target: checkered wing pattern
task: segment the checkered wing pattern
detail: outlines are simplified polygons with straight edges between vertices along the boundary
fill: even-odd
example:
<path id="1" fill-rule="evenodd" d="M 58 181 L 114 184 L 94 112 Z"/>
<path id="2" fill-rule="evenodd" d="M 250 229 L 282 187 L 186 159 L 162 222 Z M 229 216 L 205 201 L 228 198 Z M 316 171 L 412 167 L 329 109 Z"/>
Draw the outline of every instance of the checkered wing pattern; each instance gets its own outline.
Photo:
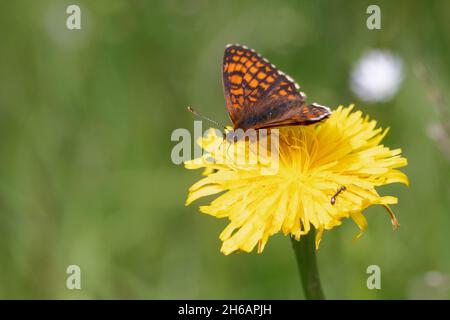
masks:
<path id="1" fill-rule="evenodd" d="M 316 104 L 307 106 L 303 104 L 307 96 L 298 91 L 299 87 L 291 78 L 280 71 L 272 64 L 253 50 L 241 45 L 228 45 L 225 50 L 223 62 L 223 80 L 226 102 L 228 111 L 235 128 L 260 128 L 284 125 L 307 124 L 319 121 L 327 117 L 330 113 L 329 109 Z"/>

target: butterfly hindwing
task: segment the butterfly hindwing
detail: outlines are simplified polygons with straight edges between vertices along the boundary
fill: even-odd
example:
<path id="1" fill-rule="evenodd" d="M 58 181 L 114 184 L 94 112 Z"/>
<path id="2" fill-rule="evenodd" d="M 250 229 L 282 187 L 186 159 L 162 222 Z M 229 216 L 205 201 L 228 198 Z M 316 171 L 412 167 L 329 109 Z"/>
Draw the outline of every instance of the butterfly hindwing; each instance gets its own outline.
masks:
<path id="1" fill-rule="evenodd" d="M 317 105 L 317 107 L 304 106 L 305 95 L 297 91 L 299 87 L 291 78 L 285 75 L 266 59 L 262 57 L 253 50 L 241 45 L 228 45 L 225 51 L 223 63 L 223 83 L 228 112 L 235 128 L 260 128 L 284 125 L 307 124 L 319 121 L 331 114 L 328 108 Z"/>

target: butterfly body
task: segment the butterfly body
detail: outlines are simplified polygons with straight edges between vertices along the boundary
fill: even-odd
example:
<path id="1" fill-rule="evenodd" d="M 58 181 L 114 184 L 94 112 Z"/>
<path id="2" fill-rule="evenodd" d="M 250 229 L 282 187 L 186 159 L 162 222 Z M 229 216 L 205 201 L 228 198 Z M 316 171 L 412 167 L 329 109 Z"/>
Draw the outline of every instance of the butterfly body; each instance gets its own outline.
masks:
<path id="1" fill-rule="evenodd" d="M 291 78 L 280 71 L 272 64 L 253 50 L 237 44 L 226 46 L 223 63 L 223 82 L 227 108 L 235 129 L 240 128 L 245 130 L 250 128 L 255 129 L 267 128 L 291 125 L 307 125 L 319 122 L 331 115 L 330 109 L 316 103 L 305 105 L 306 95 L 298 91 L 300 87 Z"/>

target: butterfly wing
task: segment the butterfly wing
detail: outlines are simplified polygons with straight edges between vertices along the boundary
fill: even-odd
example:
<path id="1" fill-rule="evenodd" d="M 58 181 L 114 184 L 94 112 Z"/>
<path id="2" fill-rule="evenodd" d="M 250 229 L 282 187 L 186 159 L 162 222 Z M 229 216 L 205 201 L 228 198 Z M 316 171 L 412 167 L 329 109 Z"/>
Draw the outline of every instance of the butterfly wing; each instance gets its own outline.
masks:
<path id="1" fill-rule="evenodd" d="M 223 82 L 227 108 L 234 127 L 243 129 L 272 127 L 284 125 L 307 124 L 313 123 L 328 117 L 331 113 L 328 108 L 315 104 L 307 106 L 303 105 L 306 97 L 302 92 L 298 92 L 299 86 L 290 77 L 285 75 L 266 59 L 262 57 L 253 50 L 241 45 L 228 45 L 225 50 L 223 64 Z"/>
<path id="2" fill-rule="evenodd" d="M 244 46 L 236 45 L 228 45 L 225 50 L 223 62 L 223 83 L 227 107 L 231 120 L 235 126 L 250 112 L 254 112 L 257 104 L 268 92 L 272 84 L 276 82 L 280 76 L 277 69 L 253 50 Z"/>
<path id="3" fill-rule="evenodd" d="M 249 117 L 248 120 L 244 121 L 240 127 L 244 129 L 253 128 L 255 129 L 266 128 L 295 125 L 310 125 L 322 121 L 331 115 L 331 110 L 327 107 L 314 103 L 306 105 L 297 101 L 289 100 L 282 98 L 278 98 L 268 103 L 266 108 L 267 112 L 262 113 L 255 117 Z"/>

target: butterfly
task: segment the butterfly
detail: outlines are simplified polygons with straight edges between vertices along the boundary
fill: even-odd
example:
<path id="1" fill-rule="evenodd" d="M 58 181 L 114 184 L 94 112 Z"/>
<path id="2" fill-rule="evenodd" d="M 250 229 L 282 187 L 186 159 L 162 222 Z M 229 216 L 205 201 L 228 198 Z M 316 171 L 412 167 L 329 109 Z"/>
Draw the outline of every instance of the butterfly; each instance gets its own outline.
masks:
<path id="1" fill-rule="evenodd" d="M 309 105 L 305 104 L 306 96 L 303 92 L 297 91 L 300 87 L 294 80 L 282 72 L 274 65 L 253 50 L 245 46 L 237 44 L 226 45 L 223 61 L 223 84 L 228 112 L 235 129 L 239 128 L 246 130 L 251 128 L 256 129 L 295 125 L 307 125 L 319 122 L 331 116 L 331 111 L 328 107 L 313 103 Z"/>

